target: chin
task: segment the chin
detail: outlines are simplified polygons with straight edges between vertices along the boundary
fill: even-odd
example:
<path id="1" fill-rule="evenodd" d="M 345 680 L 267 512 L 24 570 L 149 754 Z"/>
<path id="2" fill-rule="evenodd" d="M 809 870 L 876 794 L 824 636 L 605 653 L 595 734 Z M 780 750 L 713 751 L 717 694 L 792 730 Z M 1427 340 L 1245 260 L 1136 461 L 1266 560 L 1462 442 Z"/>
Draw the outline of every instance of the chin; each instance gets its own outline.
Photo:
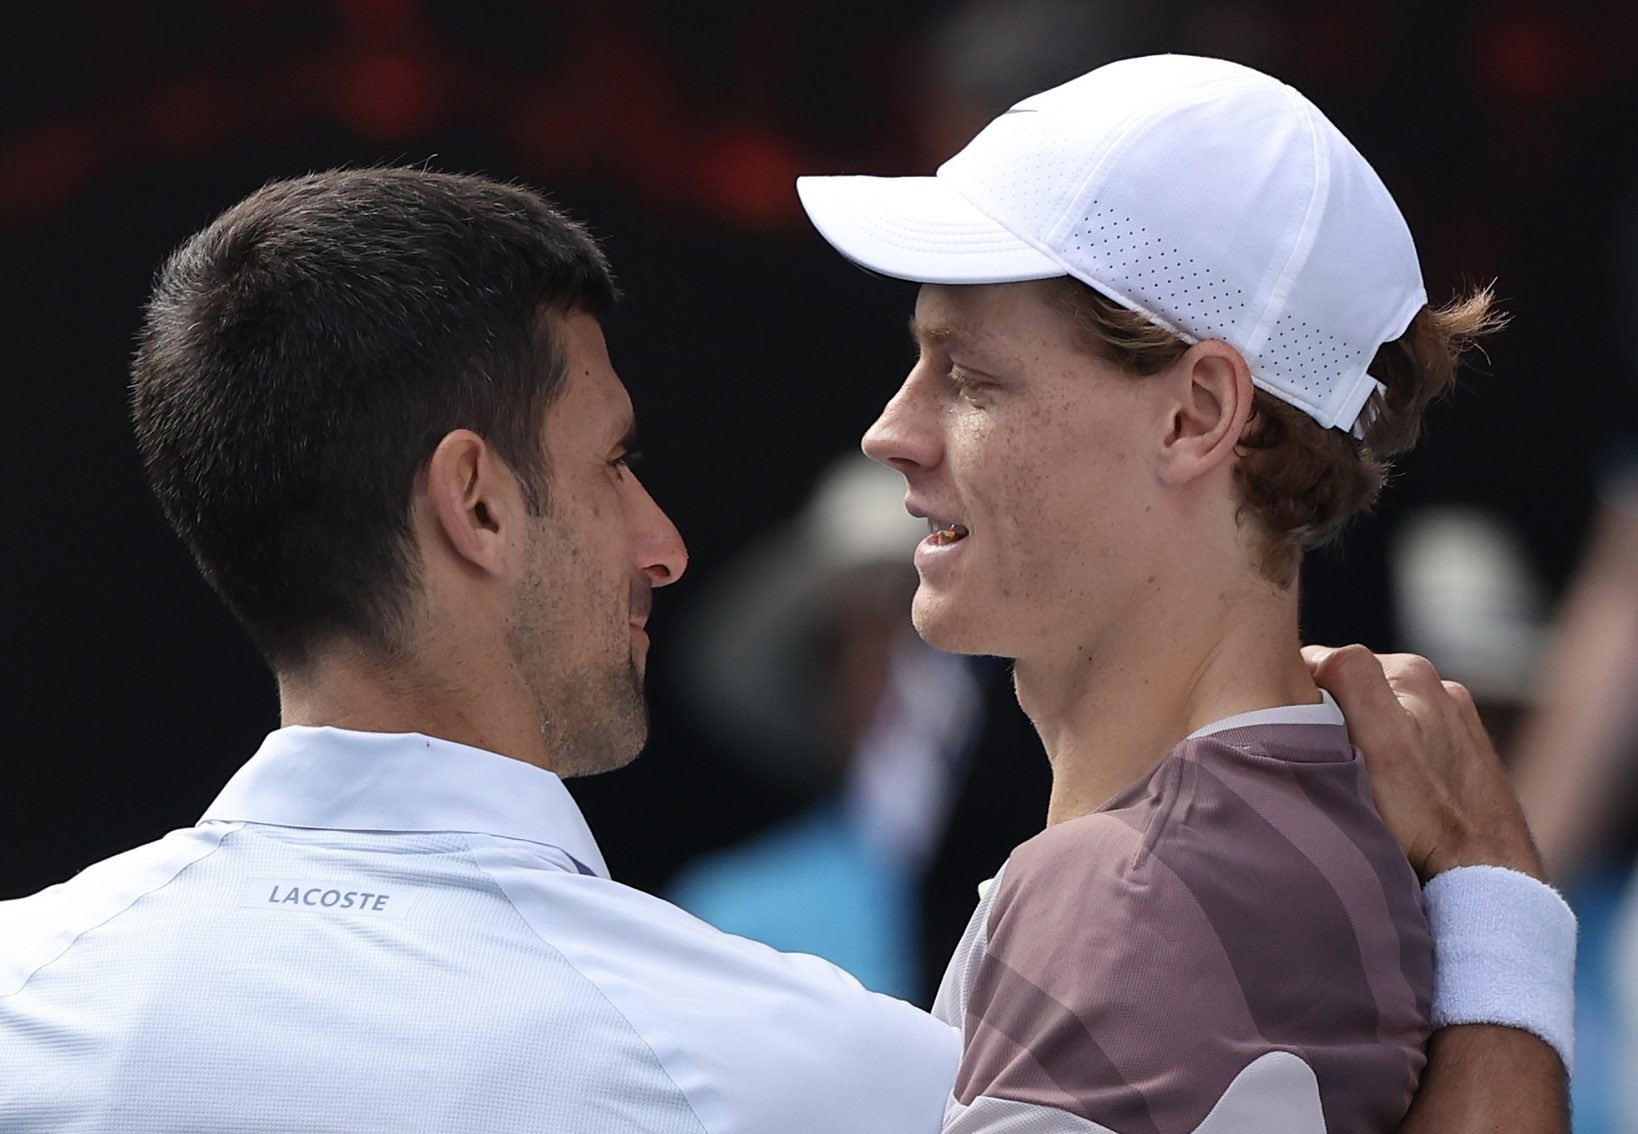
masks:
<path id="1" fill-rule="evenodd" d="M 636 759 L 646 744 L 647 732 L 645 720 L 641 729 L 617 734 L 607 734 L 588 738 L 574 748 L 572 757 L 559 760 L 553 770 L 565 779 L 599 775 L 624 768 Z"/>
<path id="2" fill-rule="evenodd" d="M 912 607 L 912 622 L 919 636 L 931 647 L 949 654 L 1003 656 L 994 635 L 985 633 L 985 628 L 958 605 L 945 601 L 925 599 L 919 591 Z"/>

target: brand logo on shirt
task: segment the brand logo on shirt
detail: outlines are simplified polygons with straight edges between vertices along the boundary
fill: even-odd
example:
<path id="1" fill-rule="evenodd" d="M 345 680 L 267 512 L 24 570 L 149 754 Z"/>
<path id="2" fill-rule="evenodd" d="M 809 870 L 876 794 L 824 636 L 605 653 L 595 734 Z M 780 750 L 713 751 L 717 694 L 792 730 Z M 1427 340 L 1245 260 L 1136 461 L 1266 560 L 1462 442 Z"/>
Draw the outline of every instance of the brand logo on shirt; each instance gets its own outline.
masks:
<path id="1" fill-rule="evenodd" d="M 339 883 L 310 880 L 261 878 L 251 880 L 241 892 L 238 904 L 242 907 L 257 907 L 317 913 L 367 915 L 374 917 L 403 918 L 409 911 L 413 894 L 396 887 L 392 889 L 367 888 L 356 883 Z"/>

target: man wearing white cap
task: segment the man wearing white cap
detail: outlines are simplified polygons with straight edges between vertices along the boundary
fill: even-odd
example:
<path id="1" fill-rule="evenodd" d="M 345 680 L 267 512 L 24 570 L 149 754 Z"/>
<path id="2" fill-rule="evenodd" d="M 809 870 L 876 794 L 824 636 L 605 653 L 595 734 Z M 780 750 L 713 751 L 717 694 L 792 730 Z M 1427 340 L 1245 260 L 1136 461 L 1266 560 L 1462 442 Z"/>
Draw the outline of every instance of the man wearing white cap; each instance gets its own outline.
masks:
<path id="1" fill-rule="evenodd" d="M 922 283 L 912 327 L 921 357 L 865 439 L 865 452 L 906 475 L 909 509 L 931 528 L 917 552 L 916 626 L 935 647 L 1014 658 L 1018 698 L 1040 732 L 1055 773 L 1046 831 L 1018 848 L 982 899 L 943 984 L 934 1012 L 963 1031 L 964 1057 L 946 1112 L 946 1131 L 1108 1132 L 1357 1131 L 1393 1129 L 1425 1081 L 1412 1126 L 1484 1130 L 1499 1112 L 1517 1129 L 1562 1129 L 1574 919 L 1545 885 L 1527 837 L 1482 856 L 1456 836 L 1398 848 L 1379 818 L 1340 708 L 1317 690 L 1299 646 L 1297 571 L 1302 556 L 1375 501 L 1390 457 L 1414 443 L 1424 406 L 1450 387 L 1464 345 L 1497 324 L 1485 292 L 1429 308 L 1408 227 L 1373 169 L 1307 98 L 1261 73 L 1218 60 L 1165 56 L 1121 61 L 1016 104 L 930 178 L 804 177 L 798 189 L 813 223 L 843 254 L 875 272 Z M 1390 694 L 1374 713 L 1352 703 L 1354 740 L 1401 713 Z M 1476 943 L 1466 916 L 1477 905 L 1510 911 Z M 1442 1034 L 1423 1076 L 1430 1027 L 1505 1024 Z M 1477 969 L 1450 963 L 1475 946 L 1491 958 Z M 1314 664 L 1363 665 L 1353 651 Z"/>

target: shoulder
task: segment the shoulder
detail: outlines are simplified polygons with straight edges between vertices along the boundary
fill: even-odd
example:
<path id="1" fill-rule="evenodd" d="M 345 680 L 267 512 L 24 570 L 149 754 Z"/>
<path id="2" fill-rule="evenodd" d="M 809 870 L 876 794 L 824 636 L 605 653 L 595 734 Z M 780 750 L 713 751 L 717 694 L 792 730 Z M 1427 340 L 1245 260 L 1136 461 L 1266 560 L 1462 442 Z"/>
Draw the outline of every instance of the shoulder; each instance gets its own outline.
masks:
<path id="1" fill-rule="evenodd" d="M 870 992 L 841 970 L 813 956 L 783 953 L 750 940 L 721 932 L 665 901 L 606 879 L 541 871 L 499 855 L 480 855 L 480 862 L 541 940 L 560 953 L 640 1034 L 711 1131 L 772 1129 L 834 1132 L 885 1128 L 936 1131 L 958 1059 L 959 1039 L 951 1029 L 904 1002 Z"/>
<path id="2" fill-rule="evenodd" d="M 1050 1105 L 1120 1129 L 1193 1130 L 1241 1072 L 1270 1050 L 1291 1051 L 1316 1072 L 1330 1112 L 1397 1118 L 1414 1080 L 1425 1030 L 1425 931 L 1409 866 L 1386 858 L 1392 845 L 1354 782 L 1348 759 L 1333 761 L 1333 780 L 1228 746 L 1197 742 L 1174 751 L 1152 776 L 1097 812 L 1056 825 L 1017 849 L 998 886 L 963 1012 L 967 1044 L 955 1094 L 962 1105 L 984 1096 Z"/>
<path id="3" fill-rule="evenodd" d="M 1151 927 L 1171 906 L 1191 904 L 1189 885 L 1170 862 L 1177 859 L 1192 873 L 1190 856 L 1175 854 L 1178 843 L 1206 846 L 1220 853 L 1217 817 L 1196 815 L 1200 794 L 1196 766 L 1172 754 L 1146 778 L 1098 810 L 1050 826 L 1015 849 L 996 885 L 986 924 L 992 943 L 1006 938 L 1010 922 L 1037 928 L 1027 936 L 1039 945 L 1084 953 L 1097 941 L 1099 957 L 1111 955 L 1101 945 L 1103 937 L 1127 932 L 1113 923 L 1132 917 Z"/>
<path id="4" fill-rule="evenodd" d="M 995 917 L 1017 908 L 1031 916 L 1051 916 L 1071 886 L 1095 901 L 1123 902 L 1151 922 L 1156 916 L 1205 919 L 1220 937 L 1238 938 L 1272 922 L 1291 922 L 1298 937 L 1263 943 L 1307 955 L 1337 944 L 1327 933 L 1350 933 L 1362 919 L 1414 930 L 1423 923 L 1416 877 L 1374 810 L 1363 766 L 1339 730 L 1291 729 L 1298 741 L 1272 730 L 1245 744 L 1204 737 L 1183 742 L 1146 778 L 1094 813 L 1055 826 L 1018 848 Z M 1301 741 L 1311 731 L 1341 738 Z"/>
<path id="5" fill-rule="evenodd" d="M 1105 996 L 1111 981 L 1165 995 L 1167 963 L 1230 989 L 1252 1012 L 1240 1022 L 1263 1035 L 1269 1017 L 1300 1009 L 1292 996 L 1293 978 L 1333 985 L 1324 1000 L 1334 1005 L 1350 997 L 1382 1008 L 1396 1040 L 1425 1016 L 1432 953 L 1415 876 L 1373 810 L 1357 761 L 1346 758 L 1303 762 L 1204 739 L 1179 746 L 1146 782 L 1118 797 L 1105 809 L 1056 825 L 1020 847 L 1010 861 L 988 920 L 989 947 L 1020 972 L 1032 973 L 1070 1002 Z M 1362 1018 L 1352 1020 L 1363 1032 L 1377 1029 Z"/>
<path id="6" fill-rule="evenodd" d="M 0 902 L 0 997 L 18 992 L 34 973 L 66 952 L 83 933 L 118 916 L 145 896 L 170 884 L 186 867 L 210 854 L 219 844 L 227 829 L 187 828 L 93 864 L 69 880 L 23 898 Z"/>

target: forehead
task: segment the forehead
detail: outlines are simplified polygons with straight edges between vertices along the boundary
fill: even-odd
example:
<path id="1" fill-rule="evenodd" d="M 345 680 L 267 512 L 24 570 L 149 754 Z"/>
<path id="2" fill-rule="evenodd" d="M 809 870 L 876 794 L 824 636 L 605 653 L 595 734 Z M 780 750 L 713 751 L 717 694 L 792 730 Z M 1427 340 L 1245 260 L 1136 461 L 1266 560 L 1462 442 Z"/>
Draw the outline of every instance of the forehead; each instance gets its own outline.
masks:
<path id="1" fill-rule="evenodd" d="M 920 345 L 960 347 L 968 350 L 1014 352 L 1025 345 L 1050 346 L 1071 345 L 1068 315 L 1051 301 L 1044 281 L 1024 281 L 1013 283 L 977 285 L 926 284 L 920 288 L 910 331 Z"/>
<path id="2" fill-rule="evenodd" d="M 572 311 L 565 315 L 553 315 L 555 335 L 560 345 L 564 370 L 563 387 L 547 416 L 547 430 L 560 436 L 573 436 L 588 444 L 610 444 L 631 431 L 634 414 L 629 394 L 613 368 L 601 327 L 596 318 L 582 311 Z"/>

